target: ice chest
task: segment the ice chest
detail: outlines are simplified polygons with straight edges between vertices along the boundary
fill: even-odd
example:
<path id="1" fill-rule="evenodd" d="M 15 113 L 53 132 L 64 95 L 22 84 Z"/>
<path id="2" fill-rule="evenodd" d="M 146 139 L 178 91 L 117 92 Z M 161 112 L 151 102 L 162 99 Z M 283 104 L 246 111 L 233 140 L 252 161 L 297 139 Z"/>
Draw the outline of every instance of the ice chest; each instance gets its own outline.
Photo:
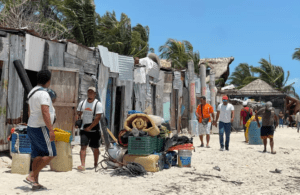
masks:
<path id="1" fill-rule="evenodd" d="M 31 145 L 30 140 L 27 134 L 20 134 L 14 133 L 12 134 L 11 145 L 11 152 L 14 153 L 18 153 L 18 150 L 15 149 L 15 145 L 18 137 L 19 135 L 19 149 L 20 153 L 25 154 L 31 154 Z"/>
<path id="2" fill-rule="evenodd" d="M 141 164 L 145 169 L 148 172 L 157 172 L 160 170 L 160 166 L 159 162 L 161 158 L 160 157 L 159 155 L 155 155 L 155 154 L 145 156 L 143 155 L 135 155 L 126 154 L 123 158 L 123 163 L 126 164 L 130 162 L 133 162 Z"/>

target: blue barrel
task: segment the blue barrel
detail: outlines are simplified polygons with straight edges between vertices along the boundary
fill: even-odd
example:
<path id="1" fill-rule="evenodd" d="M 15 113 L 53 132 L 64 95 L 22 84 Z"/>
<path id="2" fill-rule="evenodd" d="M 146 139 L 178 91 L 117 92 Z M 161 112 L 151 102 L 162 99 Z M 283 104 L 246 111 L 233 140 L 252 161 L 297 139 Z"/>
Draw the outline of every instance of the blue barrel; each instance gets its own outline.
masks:
<path id="1" fill-rule="evenodd" d="M 250 124 L 248 131 L 249 143 L 251 145 L 262 145 L 263 143 L 261 138 L 260 137 L 260 129 L 257 125 L 257 122 L 256 121 L 252 121 Z M 260 125 L 262 125 L 262 123 L 260 120 Z"/>

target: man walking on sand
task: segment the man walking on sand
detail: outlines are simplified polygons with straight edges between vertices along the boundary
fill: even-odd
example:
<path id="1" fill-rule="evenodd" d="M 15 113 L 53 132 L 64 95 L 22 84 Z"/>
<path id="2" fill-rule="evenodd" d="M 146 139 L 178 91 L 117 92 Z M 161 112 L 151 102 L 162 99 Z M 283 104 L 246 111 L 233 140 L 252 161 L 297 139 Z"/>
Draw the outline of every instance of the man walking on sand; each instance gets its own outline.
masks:
<path id="1" fill-rule="evenodd" d="M 248 107 L 247 106 L 247 102 L 243 102 L 243 107 L 240 112 L 240 127 L 243 124 L 244 133 L 245 137 L 245 142 L 247 142 L 246 129 L 247 129 L 245 125 L 250 118 L 251 118 L 252 114 L 252 110 Z"/>
<path id="2" fill-rule="evenodd" d="M 37 81 L 38 85 L 31 90 L 28 95 L 29 111 L 29 119 L 27 129 L 27 133 L 31 143 L 31 157 L 33 160 L 32 167 L 32 171 L 29 175 L 24 181 L 32 185 L 32 190 L 42 189 L 46 188 L 40 184 L 38 180 L 40 171 L 56 156 L 56 148 L 54 143 L 55 137 L 54 131 L 52 125 L 53 121 L 50 114 L 49 107 L 52 107 L 52 102 L 50 97 L 46 89 L 50 86 L 51 72 L 48 70 L 43 70 L 37 73 Z"/>
<path id="3" fill-rule="evenodd" d="M 278 125 L 278 119 L 275 113 L 275 109 L 273 107 L 272 109 L 272 104 L 271 102 L 267 102 L 265 107 L 260 109 L 256 114 L 255 117 L 259 128 L 261 127 L 261 138 L 263 141 L 264 147 L 264 151 L 262 152 L 266 152 L 267 141 L 268 137 L 270 139 L 271 153 L 272 154 L 276 154 L 276 151 L 274 151 L 274 141 L 273 139 L 275 127 L 274 126 L 274 119 L 276 122 L 276 128 Z M 261 126 L 259 122 L 258 116 L 262 116 L 262 128 Z"/>
<path id="4" fill-rule="evenodd" d="M 210 115 L 211 115 L 214 124 L 214 114 L 213 107 L 209 104 L 206 101 L 206 97 L 204 96 L 203 95 L 200 99 L 201 104 L 199 104 L 196 111 L 196 115 L 198 119 L 198 124 L 199 126 L 198 131 L 201 143 L 201 146 L 199 147 L 204 147 L 203 136 L 206 135 L 206 139 L 207 143 L 206 147 L 209 148 L 210 148 L 209 144 L 210 138 L 211 124 L 211 120 Z"/>
<path id="5" fill-rule="evenodd" d="M 234 118 L 234 108 L 232 104 L 228 103 L 228 98 L 227 96 L 223 96 L 222 101 L 223 103 L 220 104 L 217 109 L 217 116 L 215 121 L 214 124 L 217 128 L 217 122 L 220 116 L 219 127 L 219 133 L 220 147 L 220 151 L 224 151 L 224 131 L 226 136 L 225 147 L 226 150 L 229 151 L 229 145 L 231 129 L 231 123 L 233 122 Z"/>
<path id="6" fill-rule="evenodd" d="M 101 135 L 100 134 L 100 129 L 99 122 L 101 118 L 101 114 L 103 113 L 102 104 L 96 99 L 96 88 L 94 87 L 89 87 L 88 90 L 87 95 L 88 93 L 88 97 L 87 99 L 80 102 L 77 109 L 77 113 L 76 120 L 77 120 L 82 117 L 82 126 L 76 128 L 80 128 L 81 149 L 80 152 L 81 166 L 77 167 L 79 171 L 85 171 L 85 164 L 86 152 L 87 146 L 91 147 L 94 155 L 94 168 L 96 168 L 98 164 L 99 155 L 100 139 Z"/>
<path id="7" fill-rule="evenodd" d="M 297 131 L 299 134 L 300 122 L 300 113 L 299 110 L 295 116 L 295 120 L 297 125 Z"/>

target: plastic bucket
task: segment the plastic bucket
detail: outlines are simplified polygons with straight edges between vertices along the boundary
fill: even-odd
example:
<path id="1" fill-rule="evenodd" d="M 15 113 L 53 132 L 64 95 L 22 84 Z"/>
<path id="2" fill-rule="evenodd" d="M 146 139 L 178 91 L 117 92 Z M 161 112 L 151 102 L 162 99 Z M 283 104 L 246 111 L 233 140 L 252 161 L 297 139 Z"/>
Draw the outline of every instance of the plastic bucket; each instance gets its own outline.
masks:
<path id="1" fill-rule="evenodd" d="M 191 167 L 191 160 L 192 154 L 192 150 L 179 150 L 178 153 L 178 166 L 181 167 Z"/>

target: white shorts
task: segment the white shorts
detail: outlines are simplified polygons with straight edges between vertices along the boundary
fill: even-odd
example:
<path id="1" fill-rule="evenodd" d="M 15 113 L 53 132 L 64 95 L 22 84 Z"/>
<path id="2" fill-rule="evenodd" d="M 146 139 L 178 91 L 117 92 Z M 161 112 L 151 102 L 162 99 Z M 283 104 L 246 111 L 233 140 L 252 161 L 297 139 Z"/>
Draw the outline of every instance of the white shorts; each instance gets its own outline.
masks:
<path id="1" fill-rule="evenodd" d="M 198 134 L 201 135 L 210 134 L 211 126 L 211 122 L 208 122 L 207 125 L 203 125 L 202 123 L 198 123 Z"/>

